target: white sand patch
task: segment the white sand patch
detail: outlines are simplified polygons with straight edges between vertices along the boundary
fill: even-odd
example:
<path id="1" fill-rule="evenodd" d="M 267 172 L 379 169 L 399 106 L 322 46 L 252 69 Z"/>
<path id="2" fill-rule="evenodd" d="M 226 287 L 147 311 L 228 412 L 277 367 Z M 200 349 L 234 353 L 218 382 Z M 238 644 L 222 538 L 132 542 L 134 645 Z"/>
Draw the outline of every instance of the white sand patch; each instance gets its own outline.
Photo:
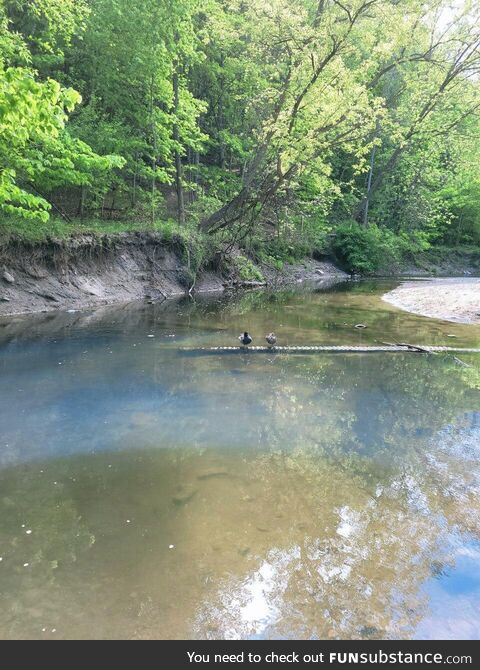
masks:
<path id="1" fill-rule="evenodd" d="M 480 324 L 480 278 L 448 278 L 420 281 L 404 281 L 400 286 L 384 295 L 383 299 L 387 302 L 406 311 L 425 316 L 449 321 L 465 323 Z"/>

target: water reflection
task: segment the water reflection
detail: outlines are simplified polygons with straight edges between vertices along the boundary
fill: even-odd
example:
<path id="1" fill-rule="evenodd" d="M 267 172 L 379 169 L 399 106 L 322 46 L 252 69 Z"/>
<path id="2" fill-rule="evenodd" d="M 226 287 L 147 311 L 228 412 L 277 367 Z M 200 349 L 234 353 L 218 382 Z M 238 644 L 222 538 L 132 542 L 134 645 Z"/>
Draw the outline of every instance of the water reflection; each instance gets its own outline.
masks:
<path id="1" fill-rule="evenodd" d="M 478 550 L 480 538 L 480 371 L 475 356 L 462 357 L 474 367 L 459 367 L 451 357 L 404 354 L 357 356 L 230 356 L 185 358 L 176 354 L 178 346 L 228 343 L 246 323 L 253 333 L 269 332 L 271 323 L 287 341 L 308 342 L 390 339 L 445 343 L 449 333 L 466 345 L 478 340 L 480 329 L 408 316 L 380 302 L 378 285 L 368 284 L 326 293 L 277 295 L 251 294 L 230 302 L 222 300 L 105 309 L 88 315 L 70 315 L 5 324 L 0 360 L 0 465 L 0 637 L 253 638 L 479 637 Z M 360 321 L 370 326 L 360 334 L 351 325 Z"/>

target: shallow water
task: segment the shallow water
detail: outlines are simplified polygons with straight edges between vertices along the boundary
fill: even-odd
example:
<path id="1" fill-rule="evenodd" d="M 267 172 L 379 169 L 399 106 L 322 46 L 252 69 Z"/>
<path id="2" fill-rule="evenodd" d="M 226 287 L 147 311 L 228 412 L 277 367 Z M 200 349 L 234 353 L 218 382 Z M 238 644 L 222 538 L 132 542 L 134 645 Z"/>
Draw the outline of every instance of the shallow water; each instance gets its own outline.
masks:
<path id="1" fill-rule="evenodd" d="M 412 354 L 296 355 L 254 354 L 184 355 L 178 348 L 230 344 L 247 327 L 258 342 L 274 328 L 281 344 L 408 342 L 480 347 L 480 328 L 431 320 L 401 312 L 380 299 L 393 282 L 362 282 L 314 292 L 248 293 L 238 297 L 172 301 L 157 305 L 134 304 L 79 313 L 66 313 L 0 320 L 0 638 L 480 638 L 480 356 L 460 356 L 471 368 L 458 365 L 451 356 Z"/>

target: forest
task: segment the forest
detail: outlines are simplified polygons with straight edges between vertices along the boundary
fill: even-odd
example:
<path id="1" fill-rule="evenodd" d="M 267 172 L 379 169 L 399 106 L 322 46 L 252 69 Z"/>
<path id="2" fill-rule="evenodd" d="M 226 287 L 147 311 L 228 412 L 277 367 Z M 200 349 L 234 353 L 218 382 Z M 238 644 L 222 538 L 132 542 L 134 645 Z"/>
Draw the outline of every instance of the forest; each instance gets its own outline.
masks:
<path id="1" fill-rule="evenodd" d="M 239 248 L 255 262 L 275 265 L 310 255 L 332 253 L 345 268 L 366 273 L 432 248 L 469 249 L 480 246 L 480 81 L 480 5 L 472 0 L 157 0 L 0 0 L 0 236 L 34 238 L 85 231 L 152 230 L 187 240 L 198 265 L 216 249 Z"/>

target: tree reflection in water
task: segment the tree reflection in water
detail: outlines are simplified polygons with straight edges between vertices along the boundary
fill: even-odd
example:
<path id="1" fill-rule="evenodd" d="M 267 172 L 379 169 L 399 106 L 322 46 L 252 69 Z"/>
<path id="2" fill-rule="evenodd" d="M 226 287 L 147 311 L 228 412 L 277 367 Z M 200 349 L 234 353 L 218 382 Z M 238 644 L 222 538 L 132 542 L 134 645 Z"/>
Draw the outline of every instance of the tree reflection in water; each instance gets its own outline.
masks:
<path id="1" fill-rule="evenodd" d="M 479 621 L 480 587 L 472 578 L 480 563 L 480 417 L 478 360 L 465 357 L 474 367 L 465 369 L 444 356 L 403 355 L 333 356 L 231 356 L 184 358 L 175 354 L 175 346 L 217 343 L 248 317 L 258 332 L 273 313 L 293 329 L 292 318 L 300 319 L 298 340 L 324 337 L 349 309 L 363 309 L 363 322 L 375 305 L 372 295 L 360 308 L 361 292 L 249 299 L 255 304 L 180 306 L 166 318 L 133 309 L 106 313 L 94 327 L 79 323 L 57 342 L 12 336 L 3 354 L 4 390 L 0 392 L 0 416 L 3 426 L 0 479 L 0 637 L 244 638 L 249 637 L 354 638 L 432 636 L 440 629 L 444 601 L 455 613 L 447 635 L 480 637 L 472 619 Z M 415 317 L 422 338 L 457 328 Z M 388 309 L 379 316 L 382 331 L 396 328 L 397 311 Z M 466 572 L 461 586 L 454 578 L 457 563 Z M 380 337 L 380 327 L 363 338 Z M 155 326 L 156 340 L 145 338 Z M 175 326 L 176 342 L 167 338 Z"/>

